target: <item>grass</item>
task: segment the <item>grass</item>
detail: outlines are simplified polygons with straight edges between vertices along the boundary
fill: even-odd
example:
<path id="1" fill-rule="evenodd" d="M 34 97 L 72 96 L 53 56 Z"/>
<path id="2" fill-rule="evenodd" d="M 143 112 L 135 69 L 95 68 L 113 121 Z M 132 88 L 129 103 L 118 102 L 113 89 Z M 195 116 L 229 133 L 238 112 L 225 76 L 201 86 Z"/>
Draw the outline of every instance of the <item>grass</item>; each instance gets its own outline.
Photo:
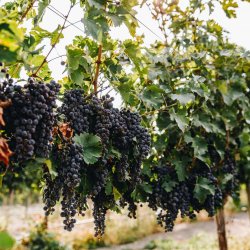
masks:
<path id="1" fill-rule="evenodd" d="M 99 247 L 115 245 L 119 245 L 128 243 L 133 242 L 148 235 L 162 231 L 162 230 L 157 224 L 154 213 L 149 211 L 146 209 L 141 209 L 140 207 L 137 219 L 129 219 L 124 215 L 120 215 L 112 214 L 112 218 L 107 217 L 106 226 L 106 230 L 104 236 L 100 239 L 95 238 L 92 234 L 88 233 L 88 234 L 76 236 L 73 245 L 73 249 L 76 250 L 93 249 Z"/>

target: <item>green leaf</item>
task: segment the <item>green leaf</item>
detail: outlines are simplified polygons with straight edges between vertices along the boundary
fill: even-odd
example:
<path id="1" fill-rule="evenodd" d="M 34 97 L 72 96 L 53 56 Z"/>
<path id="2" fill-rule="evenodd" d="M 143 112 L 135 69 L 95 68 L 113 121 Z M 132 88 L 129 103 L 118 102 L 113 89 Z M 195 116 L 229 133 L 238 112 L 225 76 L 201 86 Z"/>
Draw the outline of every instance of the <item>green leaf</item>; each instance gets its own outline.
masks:
<path id="1" fill-rule="evenodd" d="M 176 122 L 179 128 L 183 133 L 188 126 L 188 123 L 189 121 L 187 117 L 186 118 L 186 114 L 185 110 L 179 110 L 178 109 L 177 114 L 174 109 L 169 110 L 170 118 Z"/>
<path id="2" fill-rule="evenodd" d="M 120 192 L 114 187 L 113 188 L 113 193 L 115 201 L 119 200 L 122 196 Z"/>
<path id="3" fill-rule="evenodd" d="M 83 53 L 82 49 L 79 48 L 72 45 L 68 45 L 66 49 L 67 49 L 67 58 L 68 66 L 70 70 L 77 70 L 79 66 L 81 58 L 82 58 L 83 54 Z"/>
<path id="4" fill-rule="evenodd" d="M 143 188 L 141 185 L 138 185 L 131 194 L 131 199 L 132 197 L 134 201 L 137 201 L 146 202 L 147 193 Z M 150 188 L 149 187 L 148 192 L 150 192 Z"/>
<path id="5" fill-rule="evenodd" d="M 10 51 L 7 47 L 3 46 L 0 45 L 0 60 L 3 61 L 8 62 L 12 62 L 16 60 L 18 55 L 16 52 L 14 52 Z"/>
<path id="6" fill-rule="evenodd" d="M 83 148 L 83 155 L 84 161 L 88 164 L 93 164 L 97 162 L 99 157 L 101 157 L 102 153 L 102 149 L 101 138 L 95 135 L 86 133 L 82 133 L 82 134 L 73 136 L 73 140 L 74 142 L 79 145 Z"/>
<path id="7" fill-rule="evenodd" d="M 117 150 L 112 147 L 109 149 L 109 154 L 108 152 L 109 157 L 120 159 L 121 157 L 121 153 Z"/>
<path id="8" fill-rule="evenodd" d="M 110 210 L 115 212 L 119 214 L 122 214 L 122 212 L 119 206 L 117 205 L 115 205 L 109 208 Z"/>
<path id="9" fill-rule="evenodd" d="M 107 16 L 111 19 L 114 26 L 117 27 L 121 25 L 122 25 L 123 21 L 125 20 L 125 17 L 121 16 L 119 16 L 116 14 L 111 13 L 107 13 Z"/>
<path id="10" fill-rule="evenodd" d="M 193 122 L 194 126 L 201 127 L 203 127 L 204 128 L 206 132 L 213 132 L 213 127 L 210 119 L 209 116 L 206 115 L 201 113 L 201 114 L 193 116 Z"/>
<path id="11" fill-rule="evenodd" d="M 107 5 L 107 0 L 87 0 L 87 2 L 88 2 L 90 6 L 94 6 L 95 8 L 100 9 L 104 7 L 105 7 L 106 3 Z"/>
<path id="12" fill-rule="evenodd" d="M 105 33 L 109 31 L 109 29 L 108 20 L 107 20 L 103 11 L 94 7 L 90 7 L 86 13 L 85 11 L 85 15 L 83 19 L 82 20 L 82 24 L 83 22 L 86 34 L 86 35 L 90 35 L 96 40 L 102 42 L 103 37 Z"/>
<path id="13" fill-rule="evenodd" d="M 211 183 L 207 178 L 199 177 L 195 186 L 194 191 L 194 197 L 197 198 L 200 203 L 204 203 L 208 195 L 214 195 L 215 189 L 214 191 L 214 187 Z"/>
<path id="14" fill-rule="evenodd" d="M 133 82 L 129 79 L 125 78 L 122 82 L 120 78 L 119 85 L 118 84 L 117 88 L 119 91 L 124 102 L 127 104 L 134 105 L 132 106 L 136 105 L 137 102 L 136 101 L 137 99 L 133 84 Z"/>
<path id="15" fill-rule="evenodd" d="M 162 186 L 166 192 L 171 192 L 177 184 L 177 182 L 170 179 L 166 179 L 168 180 L 165 180 L 163 184 L 162 185 Z"/>
<path id="16" fill-rule="evenodd" d="M 167 134 L 161 134 L 163 135 L 158 135 L 153 137 L 153 142 L 152 147 L 154 147 L 156 149 L 158 154 L 160 154 L 160 152 L 164 152 L 166 150 L 166 146 L 168 142 L 168 138 Z"/>
<path id="17" fill-rule="evenodd" d="M 186 169 L 186 165 L 184 165 L 184 163 L 180 160 L 175 159 L 175 160 L 172 161 L 172 162 L 174 165 L 177 175 L 179 181 L 184 181 L 187 175 Z"/>
<path id="18" fill-rule="evenodd" d="M 160 106 L 164 103 L 163 94 L 164 93 L 162 89 L 161 89 L 155 85 L 151 85 L 151 86 L 146 87 L 143 92 L 140 96 L 141 100 L 145 103 L 146 106 L 156 108 L 160 108 Z"/>
<path id="19" fill-rule="evenodd" d="M 243 98 L 246 98 L 243 91 L 237 86 L 232 86 L 230 87 L 229 87 L 226 93 L 222 93 L 223 99 L 225 103 L 229 106 L 231 106 L 235 100 Z"/>
<path id="20" fill-rule="evenodd" d="M 2 174 L 0 174 L 0 188 L 2 188 L 3 179 L 4 175 Z"/>
<path id="21" fill-rule="evenodd" d="M 10 236 L 7 232 L 3 231 L 1 232 L 0 233 L 0 249 L 3 250 L 8 250 L 12 249 L 13 246 L 14 248 L 15 242 L 14 238 Z"/>
<path id="22" fill-rule="evenodd" d="M 166 112 L 159 112 L 158 114 L 157 121 L 156 119 L 157 127 L 160 129 L 158 130 L 163 130 L 167 128 L 171 123 L 171 120 L 169 114 Z"/>
<path id="23" fill-rule="evenodd" d="M 38 5 L 38 13 L 34 20 L 34 24 L 37 25 L 41 20 L 42 22 L 42 19 L 44 15 L 46 9 L 50 3 L 52 1 L 48 0 L 39 0 Z"/>
<path id="24" fill-rule="evenodd" d="M 62 32 L 61 34 L 61 30 L 62 28 L 59 24 L 58 27 L 50 34 L 51 40 L 51 45 L 54 45 L 60 41 L 60 38 L 61 40 L 64 36 Z"/>
<path id="25" fill-rule="evenodd" d="M 105 187 L 105 194 L 107 195 L 111 195 L 113 191 L 113 186 L 111 181 L 108 181 Z"/>
<path id="26" fill-rule="evenodd" d="M 81 68 L 78 68 L 78 69 L 72 72 L 70 72 L 70 77 L 71 79 L 74 83 L 75 84 L 81 87 L 83 87 L 84 83 L 84 73 L 83 73 Z"/>
<path id="27" fill-rule="evenodd" d="M 143 191 L 147 193 L 152 194 L 152 192 L 153 190 L 151 185 L 144 183 L 140 185 L 140 187 Z"/>
<path id="28" fill-rule="evenodd" d="M 229 181 L 233 179 L 234 177 L 234 175 L 232 174 L 225 174 L 223 177 L 221 184 L 224 185 L 226 185 L 228 182 Z"/>
<path id="29" fill-rule="evenodd" d="M 250 109 L 249 109 L 245 111 L 244 114 L 245 120 L 247 124 L 250 124 Z"/>
<path id="30" fill-rule="evenodd" d="M 180 94 L 174 94 L 170 95 L 171 99 L 176 100 L 177 100 L 182 104 L 184 105 L 195 100 L 195 98 L 194 94 L 190 93 L 184 93 Z"/>
<path id="31" fill-rule="evenodd" d="M 205 139 L 197 135 L 196 137 L 192 137 L 188 134 L 185 134 L 184 138 L 187 143 L 192 143 L 192 146 L 194 150 L 194 156 L 199 159 L 205 162 L 207 162 L 206 154 L 208 149 L 207 148 L 207 143 Z"/>

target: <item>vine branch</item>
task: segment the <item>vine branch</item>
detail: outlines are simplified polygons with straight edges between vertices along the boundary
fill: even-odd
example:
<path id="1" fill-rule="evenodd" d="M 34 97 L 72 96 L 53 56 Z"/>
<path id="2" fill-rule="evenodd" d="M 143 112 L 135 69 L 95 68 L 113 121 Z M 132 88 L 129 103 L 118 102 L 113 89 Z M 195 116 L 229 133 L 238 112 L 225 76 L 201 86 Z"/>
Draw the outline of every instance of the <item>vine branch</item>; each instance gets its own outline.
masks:
<path id="1" fill-rule="evenodd" d="M 48 58 L 52 51 L 55 47 L 59 40 L 63 31 L 65 28 L 67 20 L 69 16 L 71 9 L 72 11 L 73 5 L 71 5 L 69 10 L 66 16 L 65 17 L 64 22 L 60 31 L 54 43 L 51 47 L 51 48 L 44 59 L 41 64 L 37 69 L 32 75 L 32 77 L 37 77 L 37 74 L 43 66 L 47 61 Z"/>
<path id="2" fill-rule="evenodd" d="M 100 68 L 101 62 L 102 64 L 101 60 L 102 52 L 102 45 L 99 45 L 98 52 L 98 57 L 96 62 L 97 66 L 96 67 L 95 76 L 93 82 L 94 87 L 94 91 L 97 95 L 98 83 L 98 79 Z"/>
<path id="3" fill-rule="evenodd" d="M 59 55 L 56 57 L 49 60 L 47 61 L 49 62 L 53 61 L 59 58 L 65 57 L 66 55 L 64 53 L 63 55 Z"/>
<path id="4" fill-rule="evenodd" d="M 31 1 L 24 13 L 23 13 L 19 22 L 20 24 L 22 22 L 27 15 L 30 10 L 33 6 L 36 1 L 37 0 L 32 0 L 34 1 Z"/>

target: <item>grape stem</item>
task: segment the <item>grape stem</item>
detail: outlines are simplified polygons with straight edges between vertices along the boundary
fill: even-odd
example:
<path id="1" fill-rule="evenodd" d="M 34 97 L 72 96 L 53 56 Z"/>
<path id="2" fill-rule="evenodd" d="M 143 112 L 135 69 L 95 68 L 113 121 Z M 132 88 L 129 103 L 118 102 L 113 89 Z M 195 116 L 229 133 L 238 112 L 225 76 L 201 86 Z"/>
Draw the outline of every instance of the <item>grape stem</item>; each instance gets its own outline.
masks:
<path id="1" fill-rule="evenodd" d="M 95 94 L 97 94 L 98 84 L 98 79 L 100 68 L 101 63 L 102 63 L 101 59 L 102 53 L 102 45 L 99 45 L 98 52 L 98 57 L 96 62 L 97 66 L 96 67 L 95 76 L 93 81 L 94 89 Z"/>
<path id="2" fill-rule="evenodd" d="M 73 5 L 71 5 L 69 10 L 66 16 L 65 17 L 64 22 L 58 35 L 55 41 L 51 47 L 51 48 L 44 59 L 41 64 L 37 69 L 31 76 L 33 77 L 37 77 L 37 74 L 43 66 L 47 61 L 48 57 L 51 53 L 53 49 L 54 49 L 60 38 L 64 29 L 65 29 L 66 23 L 69 16 L 71 9 L 72 11 Z"/>

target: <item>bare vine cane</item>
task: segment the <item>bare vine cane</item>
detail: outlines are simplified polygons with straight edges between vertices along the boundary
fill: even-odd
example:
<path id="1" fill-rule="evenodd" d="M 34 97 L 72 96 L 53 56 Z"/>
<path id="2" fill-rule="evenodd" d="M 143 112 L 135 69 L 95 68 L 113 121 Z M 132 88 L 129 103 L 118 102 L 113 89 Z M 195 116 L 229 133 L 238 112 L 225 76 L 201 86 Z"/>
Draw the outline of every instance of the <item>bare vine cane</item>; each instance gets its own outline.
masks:
<path id="1" fill-rule="evenodd" d="M 96 69 L 95 74 L 93 82 L 94 88 L 94 92 L 97 96 L 98 84 L 98 79 L 100 68 L 101 63 L 102 63 L 101 59 L 102 53 L 102 45 L 99 45 L 98 52 L 98 57 L 96 63 L 97 67 L 96 65 Z"/>
<path id="2" fill-rule="evenodd" d="M 69 10 L 65 17 L 64 22 L 60 31 L 55 41 L 51 47 L 51 48 L 44 59 L 41 64 L 31 76 L 33 77 L 37 77 L 38 72 L 40 71 L 43 66 L 47 61 L 47 60 L 53 49 L 54 49 L 60 38 L 64 29 L 65 29 L 67 20 L 72 9 L 74 5 L 71 5 Z"/>

